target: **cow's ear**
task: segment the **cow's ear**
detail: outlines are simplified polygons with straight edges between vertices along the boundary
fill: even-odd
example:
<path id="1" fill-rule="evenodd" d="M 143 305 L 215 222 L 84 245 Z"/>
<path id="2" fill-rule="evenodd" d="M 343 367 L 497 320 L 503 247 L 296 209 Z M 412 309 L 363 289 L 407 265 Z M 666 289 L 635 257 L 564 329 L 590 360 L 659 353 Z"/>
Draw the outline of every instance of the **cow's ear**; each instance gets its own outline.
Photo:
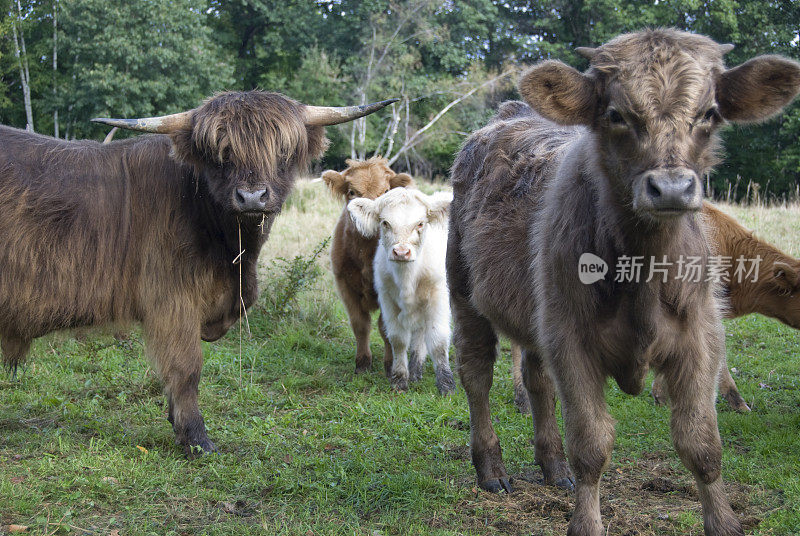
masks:
<path id="1" fill-rule="evenodd" d="M 782 292 L 791 293 L 800 290 L 800 272 L 798 272 L 797 268 L 785 263 L 775 263 L 773 270 L 773 280 Z"/>
<path id="2" fill-rule="evenodd" d="M 326 170 L 321 177 L 327 186 L 334 195 L 344 198 L 346 193 L 346 182 L 343 174 L 333 170 Z"/>
<path id="3" fill-rule="evenodd" d="M 377 205 L 374 201 L 367 198 L 356 198 L 348 203 L 347 208 L 351 218 L 360 234 L 367 238 L 371 238 L 377 235 L 379 227 Z"/>
<path id="4" fill-rule="evenodd" d="M 192 128 L 181 128 L 169 134 L 172 145 L 171 156 L 175 159 L 185 164 L 192 165 L 201 164 L 202 160 L 198 155 L 192 140 Z"/>
<path id="5" fill-rule="evenodd" d="M 800 91 L 800 63 L 775 55 L 764 55 L 752 59 L 739 66 L 725 71 L 719 75 L 716 84 L 716 96 L 721 116 L 730 121 L 741 122 L 752 122 L 766 119 L 775 114 L 794 99 Z"/>
<path id="6" fill-rule="evenodd" d="M 428 207 L 428 218 L 431 223 L 446 223 L 449 216 L 449 212 L 453 196 L 453 192 L 437 192 L 429 196 L 427 196 L 426 203 Z"/>
<path id="7" fill-rule="evenodd" d="M 523 75 L 519 82 L 519 91 L 523 98 L 536 112 L 550 120 L 563 125 L 590 125 L 593 120 L 597 102 L 594 79 L 559 61 L 545 61 L 534 66 Z"/>
<path id="8" fill-rule="evenodd" d="M 409 175 L 405 173 L 396 174 L 389 179 L 390 188 L 405 187 L 415 187 L 416 185 L 414 179 Z"/>

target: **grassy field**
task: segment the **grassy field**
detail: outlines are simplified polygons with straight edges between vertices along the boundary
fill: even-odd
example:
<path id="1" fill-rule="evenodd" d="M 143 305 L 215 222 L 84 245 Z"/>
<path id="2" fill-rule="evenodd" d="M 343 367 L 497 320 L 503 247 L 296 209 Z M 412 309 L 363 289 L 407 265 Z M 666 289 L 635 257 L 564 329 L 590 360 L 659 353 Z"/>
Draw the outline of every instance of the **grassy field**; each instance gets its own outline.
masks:
<path id="1" fill-rule="evenodd" d="M 371 374 L 354 376 L 354 345 L 344 311 L 335 294 L 326 252 L 308 270 L 290 258 L 309 255 L 328 236 L 341 209 L 319 183 L 302 183 L 278 220 L 262 257 L 263 297 L 249 315 L 250 331 L 236 327 L 221 341 L 204 345 L 206 359 L 199 401 L 219 453 L 188 462 L 174 443 L 160 386 L 144 359 L 141 338 L 136 330 L 126 342 L 101 333 L 79 341 L 65 332 L 37 340 L 28 365 L 15 380 L 0 373 L 0 534 L 14 525 L 25 534 L 105 534 L 109 535 L 218 534 L 367 535 L 564 534 L 573 502 L 570 493 L 545 487 L 533 459 L 531 420 L 514 409 L 507 343 L 496 368 L 492 404 L 506 462 L 518 489 L 512 494 L 493 495 L 476 490 L 468 449 L 468 412 L 463 389 L 447 398 L 437 396 L 430 364 L 422 382 L 403 395 L 391 392 L 378 358 Z M 800 431 L 799 338 L 796 332 L 764 317 L 752 316 L 727 323 L 729 364 L 737 369 L 735 380 L 754 412 L 740 416 L 717 404 L 724 447 L 724 474 L 732 502 L 750 534 L 774 535 L 800 534 Z M 607 387 L 611 412 L 618 421 L 615 454 L 602 482 L 602 511 L 609 535 L 700 535 L 702 526 L 695 487 L 670 445 L 667 408 L 653 406 L 647 390 L 639 397 L 623 396 L 614 384 Z M 767 239 L 800 256 L 800 208 L 727 208 Z M 373 352 L 380 355 L 380 337 L 373 332 Z"/>

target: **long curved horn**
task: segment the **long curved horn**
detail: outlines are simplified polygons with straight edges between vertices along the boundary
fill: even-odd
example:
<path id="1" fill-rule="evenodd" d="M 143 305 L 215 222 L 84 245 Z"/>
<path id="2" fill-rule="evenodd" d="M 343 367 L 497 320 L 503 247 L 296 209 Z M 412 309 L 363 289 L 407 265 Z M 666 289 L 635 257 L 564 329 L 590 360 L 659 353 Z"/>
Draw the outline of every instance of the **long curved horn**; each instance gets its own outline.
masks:
<path id="1" fill-rule="evenodd" d="M 305 111 L 306 115 L 305 122 L 306 126 L 323 126 L 334 125 L 354 120 L 375 112 L 399 100 L 395 98 L 374 103 L 359 106 L 339 107 L 306 106 Z"/>
<path id="2" fill-rule="evenodd" d="M 103 142 L 101 143 L 105 144 L 109 144 L 113 139 L 118 129 L 118 127 L 113 127 L 106 136 Z"/>
<path id="3" fill-rule="evenodd" d="M 133 119 L 123 119 L 95 118 L 91 119 L 92 122 L 104 124 L 115 127 L 131 130 L 145 132 L 167 134 L 179 129 L 190 125 L 192 111 L 188 111 L 174 114 L 156 117 Z"/>
<path id="4" fill-rule="evenodd" d="M 597 48 L 585 47 L 576 47 L 575 52 L 586 59 L 591 61 L 597 52 Z"/>

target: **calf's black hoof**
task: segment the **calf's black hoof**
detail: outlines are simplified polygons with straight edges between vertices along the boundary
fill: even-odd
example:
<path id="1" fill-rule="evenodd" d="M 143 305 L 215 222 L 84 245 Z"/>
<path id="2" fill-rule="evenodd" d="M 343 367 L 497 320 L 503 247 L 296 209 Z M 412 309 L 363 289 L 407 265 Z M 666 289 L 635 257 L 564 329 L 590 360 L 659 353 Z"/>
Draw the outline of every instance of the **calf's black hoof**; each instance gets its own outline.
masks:
<path id="1" fill-rule="evenodd" d="M 574 479 L 571 477 L 563 477 L 555 480 L 554 485 L 558 488 L 564 489 L 568 490 L 573 491 L 575 486 Z"/>
<path id="2" fill-rule="evenodd" d="M 494 493 L 499 493 L 503 491 L 510 493 L 514 492 L 509 478 L 505 477 L 506 478 L 496 478 L 487 480 L 479 484 L 481 488 L 487 491 Z"/>

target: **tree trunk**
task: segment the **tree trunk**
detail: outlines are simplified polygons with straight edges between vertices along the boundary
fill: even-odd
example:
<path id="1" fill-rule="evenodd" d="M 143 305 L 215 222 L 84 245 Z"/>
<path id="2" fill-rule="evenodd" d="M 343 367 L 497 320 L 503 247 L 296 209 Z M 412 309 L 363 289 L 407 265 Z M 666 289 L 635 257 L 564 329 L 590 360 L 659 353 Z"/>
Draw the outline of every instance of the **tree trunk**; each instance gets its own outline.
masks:
<path id="1" fill-rule="evenodd" d="M 34 127 L 30 93 L 30 77 L 25 42 L 21 26 L 18 32 L 17 27 L 22 19 L 21 2 L 17 0 L 18 14 L 17 20 L 12 22 L 13 37 L 15 45 L 15 54 L 17 58 L 20 72 L 20 76 L 23 92 L 24 104 L 26 115 L 26 130 L 34 133 Z"/>
<path id="2" fill-rule="evenodd" d="M 58 110 L 56 102 L 57 98 L 57 69 L 58 65 L 57 60 L 57 16 L 58 0 L 54 0 L 53 9 L 53 105 L 54 137 L 59 138 L 59 123 Z"/>

